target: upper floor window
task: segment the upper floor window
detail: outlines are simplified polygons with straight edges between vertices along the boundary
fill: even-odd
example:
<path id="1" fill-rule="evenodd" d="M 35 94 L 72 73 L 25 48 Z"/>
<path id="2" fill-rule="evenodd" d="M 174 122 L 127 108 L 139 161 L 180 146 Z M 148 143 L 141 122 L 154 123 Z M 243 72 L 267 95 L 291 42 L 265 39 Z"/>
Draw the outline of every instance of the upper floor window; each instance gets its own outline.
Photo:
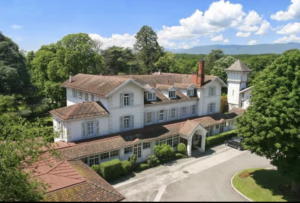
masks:
<path id="1" fill-rule="evenodd" d="M 159 110 L 158 120 L 160 121 L 164 121 L 164 110 Z"/>
<path id="2" fill-rule="evenodd" d="M 174 90 L 170 90 L 169 93 L 169 98 L 176 98 L 176 91 Z"/>
<path id="3" fill-rule="evenodd" d="M 77 98 L 77 90 L 73 89 L 72 88 L 73 97 L 76 98 Z"/>
<path id="4" fill-rule="evenodd" d="M 187 96 L 194 96 L 194 90 L 192 89 L 188 89 L 187 92 Z"/>
<path id="5" fill-rule="evenodd" d="M 215 103 L 210 103 L 208 106 L 208 114 L 216 113 L 215 112 Z"/>
<path id="6" fill-rule="evenodd" d="M 182 107 L 181 110 L 181 117 L 185 117 L 186 115 L 186 107 Z"/>
<path id="7" fill-rule="evenodd" d="M 209 87 L 209 96 L 216 96 L 216 87 Z"/>
<path id="8" fill-rule="evenodd" d="M 191 108 L 191 115 L 195 115 L 196 113 L 196 105 L 192 105 Z"/>
<path id="9" fill-rule="evenodd" d="M 124 116 L 120 117 L 120 130 L 126 130 L 133 129 L 134 124 L 133 115 L 127 115 L 129 116 Z"/>
<path id="10" fill-rule="evenodd" d="M 170 109 L 170 119 L 175 119 L 176 117 L 176 109 L 174 108 L 172 109 Z"/>
<path id="11" fill-rule="evenodd" d="M 88 99 L 89 95 L 88 93 L 85 93 L 85 101 L 89 101 L 89 97 Z"/>
<path id="12" fill-rule="evenodd" d="M 147 93 L 147 100 L 150 101 L 156 100 L 156 93 Z"/>
<path id="13" fill-rule="evenodd" d="M 100 134 L 99 133 L 99 121 L 95 120 L 96 121 L 92 121 L 82 122 L 82 134 L 84 137 L 88 136 L 92 136 Z"/>
<path id="14" fill-rule="evenodd" d="M 83 99 L 83 92 L 79 92 L 79 96 L 78 99 Z"/>
<path id="15" fill-rule="evenodd" d="M 133 104 L 133 93 L 121 93 L 120 98 L 120 105 L 121 107 L 126 106 L 132 106 Z"/>
<path id="16" fill-rule="evenodd" d="M 145 115 L 146 113 L 145 118 L 145 123 L 147 124 L 151 124 L 153 120 L 154 114 L 154 112 L 146 112 Z"/>
<path id="17" fill-rule="evenodd" d="M 91 101 L 94 101 L 94 96 L 95 95 L 91 94 Z"/>
<path id="18" fill-rule="evenodd" d="M 94 135 L 94 122 L 90 121 L 91 122 L 87 122 L 87 131 L 88 135 Z"/>

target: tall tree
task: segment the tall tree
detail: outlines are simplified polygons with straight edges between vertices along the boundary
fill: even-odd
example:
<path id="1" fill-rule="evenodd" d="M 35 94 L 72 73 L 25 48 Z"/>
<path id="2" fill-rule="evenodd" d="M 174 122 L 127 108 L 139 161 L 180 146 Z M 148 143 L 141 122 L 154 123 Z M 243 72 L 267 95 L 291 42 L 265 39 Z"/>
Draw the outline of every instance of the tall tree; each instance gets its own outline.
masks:
<path id="1" fill-rule="evenodd" d="M 154 63 L 156 70 L 159 70 L 163 72 L 178 72 L 178 67 L 177 63 L 175 59 L 175 54 L 174 54 L 170 52 L 164 52 L 163 56 L 160 57 L 158 61 Z"/>
<path id="2" fill-rule="evenodd" d="M 32 87 L 30 80 L 30 76 L 27 69 L 26 64 L 26 60 L 23 52 L 19 51 L 19 46 L 9 38 L 5 36 L 0 32 L 0 93 L 5 94 L 23 94 L 25 97 L 29 94 Z"/>
<path id="3" fill-rule="evenodd" d="M 230 56 L 225 56 L 220 59 L 216 61 L 215 62 L 213 68 L 212 68 L 210 73 L 211 75 L 215 75 L 219 77 L 226 83 L 227 83 L 227 74 L 224 70 L 231 66 L 236 60 L 234 57 Z"/>
<path id="4" fill-rule="evenodd" d="M 151 27 L 144 25 L 139 31 L 136 35 L 136 41 L 134 45 L 134 49 L 139 52 L 137 54 L 138 59 L 141 63 L 142 67 L 144 68 L 147 73 L 154 72 L 154 64 L 159 58 L 162 54 L 163 50 L 163 48 L 159 46 L 159 44 L 157 41 L 157 35 L 153 30 Z"/>
<path id="5" fill-rule="evenodd" d="M 255 78 L 254 83 L 254 87 L 252 91 L 252 96 L 250 100 L 250 106 L 243 116 L 237 120 L 238 131 L 238 135 L 245 138 L 244 147 L 254 153 L 260 156 L 264 156 L 272 161 L 270 163 L 277 167 L 278 171 L 287 176 L 291 177 L 293 181 L 292 186 L 293 191 L 300 193 L 300 116 L 300 50 L 291 50 L 285 52 Z"/>
<path id="6" fill-rule="evenodd" d="M 224 54 L 223 50 L 218 49 L 216 50 L 212 50 L 205 58 L 205 74 L 209 74 L 214 65 L 215 62 L 224 56 Z"/>
<path id="7" fill-rule="evenodd" d="M 0 117 L 0 187 L 0 200 L 4 202 L 32 202 L 41 201 L 43 198 L 43 194 L 47 186 L 39 179 L 33 176 L 27 169 L 38 161 L 43 161 L 47 162 L 49 156 L 41 156 L 41 148 L 45 147 L 49 149 L 51 155 L 57 155 L 57 153 L 53 151 L 51 145 L 42 139 L 36 139 L 45 133 L 45 128 L 38 123 L 30 123 L 19 117 L 14 114 L 2 114 Z"/>

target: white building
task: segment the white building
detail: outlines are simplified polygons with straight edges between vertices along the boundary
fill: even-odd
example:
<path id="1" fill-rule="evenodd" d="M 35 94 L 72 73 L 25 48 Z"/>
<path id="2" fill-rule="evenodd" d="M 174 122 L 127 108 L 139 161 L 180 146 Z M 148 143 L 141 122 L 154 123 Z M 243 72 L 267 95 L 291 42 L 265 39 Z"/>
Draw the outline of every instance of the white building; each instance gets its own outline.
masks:
<path id="1" fill-rule="evenodd" d="M 227 74 L 228 92 L 227 96 L 228 100 L 229 111 L 233 109 L 234 108 L 238 108 L 247 109 L 249 105 L 249 100 L 251 96 L 251 90 L 253 86 L 247 88 L 246 89 L 248 80 L 249 74 L 253 71 L 247 67 L 242 61 L 238 60 L 235 63 L 225 70 Z"/>
<path id="2" fill-rule="evenodd" d="M 97 164 L 101 162 L 116 158 L 124 160 L 135 153 L 139 161 L 145 161 L 148 155 L 154 154 L 154 145 L 166 143 L 174 147 L 180 142 L 186 142 L 189 156 L 191 156 L 192 147 L 201 141 L 201 150 L 205 152 L 205 137 L 235 128 L 233 122 L 238 113 L 220 114 L 221 88 L 227 86 L 218 76 L 204 76 L 204 61 L 199 61 L 198 74 L 184 74 L 156 73 L 148 75 L 106 76 L 83 74 L 78 74 L 64 82 L 61 86 L 66 88 L 67 100 L 67 107 L 52 110 L 54 129 L 60 132 L 60 137 L 54 140 L 59 144 L 61 153 L 71 160 L 81 159 L 89 165 Z M 238 91 L 242 89 L 237 86 Z"/>

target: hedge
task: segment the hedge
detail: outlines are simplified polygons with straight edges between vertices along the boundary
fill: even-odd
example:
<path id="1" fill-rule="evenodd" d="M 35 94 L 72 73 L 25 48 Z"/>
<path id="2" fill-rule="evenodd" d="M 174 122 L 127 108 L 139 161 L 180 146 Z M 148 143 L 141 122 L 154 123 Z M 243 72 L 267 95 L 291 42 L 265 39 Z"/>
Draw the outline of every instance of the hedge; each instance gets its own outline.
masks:
<path id="1" fill-rule="evenodd" d="M 138 170 L 140 170 L 141 171 L 149 168 L 149 165 L 147 164 L 140 164 L 138 168 Z"/>
<path id="2" fill-rule="evenodd" d="M 164 145 L 156 145 L 154 148 L 154 152 L 157 158 L 162 162 L 164 162 L 172 160 L 174 158 L 175 154 L 173 147 L 171 147 L 171 146 L 167 144 L 162 144 Z"/>
<path id="3" fill-rule="evenodd" d="M 214 135 L 206 138 L 206 147 L 223 143 L 227 140 L 235 136 L 237 136 L 236 130 L 232 130 L 230 131 L 224 132 L 217 135 Z"/>
<path id="4" fill-rule="evenodd" d="M 92 170 L 99 174 L 100 172 L 100 165 L 92 165 L 91 168 Z"/>
<path id="5" fill-rule="evenodd" d="M 178 154 L 179 153 L 180 153 L 184 155 L 186 155 L 187 149 L 186 145 L 183 143 L 179 143 L 177 147 Z"/>
<path id="6" fill-rule="evenodd" d="M 180 153 L 176 153 L 176 155 L 175 153 L 176 159 L 186 158 L 189 157 Z"/>
<path id="7" fill-rule="evenodd" d="M 160 163 L 159 159 L 154 155 L 149 155 L 147 159 L 147 165 L 148 163 L 149 167 L 153 167 L 159 165 Z"/>
<path id="8" fill-rule="evenodd" d="M 122 164 L 124 175 L 126 175 L 130 173 L 132 165 L 129 161 L 125 160 L 126 161 L 122 161 Z"/>
<path id="9" fill-rule="evenodd" d="M 122 163 L 119 159 L 115 159 L 113 160 L 101 163 L 100 166 L 101 173 L 104 179 L 109 180 L 117 179 L 118 178 L 124 174 L 124 168 L 122 167 Z"/>

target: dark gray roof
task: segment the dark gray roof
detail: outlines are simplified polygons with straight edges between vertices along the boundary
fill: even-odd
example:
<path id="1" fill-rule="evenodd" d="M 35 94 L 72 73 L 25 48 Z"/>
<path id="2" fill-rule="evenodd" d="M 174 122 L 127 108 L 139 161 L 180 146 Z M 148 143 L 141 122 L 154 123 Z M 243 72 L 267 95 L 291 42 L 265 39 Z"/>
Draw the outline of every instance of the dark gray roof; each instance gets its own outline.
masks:
<path id="1" fill-rule="evenodd" d="M 252 72 L 252 70 L 245 65 L 242 61 L 238 59 L 235 63 L 230 66 L 229 68 L 225 69 L 225 71 L 235 71 L 248 72 Z"/>

